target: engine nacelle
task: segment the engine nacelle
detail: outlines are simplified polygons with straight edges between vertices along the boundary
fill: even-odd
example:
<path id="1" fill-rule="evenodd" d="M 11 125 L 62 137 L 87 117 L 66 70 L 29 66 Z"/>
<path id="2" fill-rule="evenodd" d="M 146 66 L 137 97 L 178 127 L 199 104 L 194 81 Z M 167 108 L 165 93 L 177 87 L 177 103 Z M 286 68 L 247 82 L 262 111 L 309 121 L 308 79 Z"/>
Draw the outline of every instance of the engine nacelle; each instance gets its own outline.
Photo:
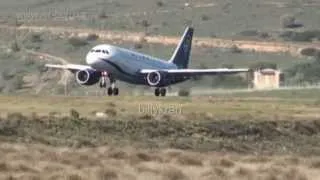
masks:
<path id="1" fill-rule="evenodd" d="M 93 70 L 89 70 L 89 69 L 87 70 L 81 70 L 76 72 L 76 79 L 77 83 L 79 83 L 81 85 L 87 85 L 87 86 L 95 84 L 99 82 L 101 75 L 101 73 Z"/>
<path id="2" fill-rule="evenodd" d="M 170 82 L 169 81 L 168 73 L 159 71 L 154 71 L 149 73 L 148 73 L 146 78 L 147 82 L 150 86 L 161 87 L 161 86 L 165 86 L 169 85 Z"/>

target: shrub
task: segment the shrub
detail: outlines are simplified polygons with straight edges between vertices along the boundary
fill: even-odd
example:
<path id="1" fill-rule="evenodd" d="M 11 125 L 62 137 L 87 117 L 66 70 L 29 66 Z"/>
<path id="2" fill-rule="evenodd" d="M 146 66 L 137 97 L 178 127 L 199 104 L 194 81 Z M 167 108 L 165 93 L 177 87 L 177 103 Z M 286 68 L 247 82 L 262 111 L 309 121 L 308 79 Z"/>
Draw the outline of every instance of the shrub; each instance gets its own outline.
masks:
<path id="1" fill-rule="evenodd" d="M 42 39 L 40 34 L 36 33 L 32 33 L 30 36 L 30 41 L 34 43 L 37 42 L 42 42 Z"/>
<path id="2" fill-rule="evenodd" d="M 103 10 L 101 10 L 98 15 L 98 16 L 100 19 L 104 19 L 108 17 L 106 14 L 107 13 Z"/>
<path id="3" fill-rule="evenodd" d="M 157 1 L 156 4 L 158 7 L 163 7 L 164 5 L 165 4 L 161 1 Z"/>
<path id="4" fill-rule="evenodd" d="M 265 39 L 270 37 L 270 35 L 266 32 L 260 32 L 258 35 L 259 37 Z"/>
<path id="5" fill-rule="evenodd" d="M 13 90 L 17 90 L 22 88 L 23 84 L 24 84 L 23 77 L 22 75 L 16 75 L 11 81 L 11 88 L 12 86 Z"/>
<path id="6" fill-rule="evenodd" d="M 222 158 L 224 159 L 219 160 L 221 161 L 219 162 L 222 167 L 225 167 L 230 168 L 234 166 L 236 164 L 234 162 L 228 159 Z"/>
<path id="7" fill-rule="evenodd" d="M 294 16 L 289 14 L 284 14 L 286 15 L 282 15 L 280 18 L 280 23 L 283 28 L 288 28 L 292 27 L 295 23 L 295 18 Z"/>
<path id="8" fill-rule="evenodd" d="M 108 116 L 112 116 L 113 117 L 117 115 L 117 113 L 116 109 L 110 108 L 108 109 L 106 109 L 105 112 Z"/>
<path id="9" fill-rule="evenodd" d="M 140 42 L 138 42 L 134 44 L 134 49 L 142 49 L 143 47 L 142 43 Z"/>
<path id="10" fill-rule="evenodd" d="M 163 178 L 169 180 L 184 180 L 189 178 L 180 170 L 176 168 L 172 167 L 169 167 L 163 171 Z"/>
<path id="11" fill-rule="evenodd" d="M 253 70 L 258 69 L 269 69 L 267 68 L 273 69 L 277 69 L 277 64 L 268 62 L 259 62 L 250 66 L 250 69 L 255 69 Z"/>
<path id="12" fill-rule="evenodd" d="M 220 75 L 212 77 L 212 87 L 218 88 L 216 87 L 225 88 L 244 88 L 248 86 L 248 83 L 246 79 L 240 76 L 236 75 Z"/>
<path id="13" fill-rule="evenodd" d="M 238 46 L 234 45 L 230 48 L 230 52 L 235 53 L 241 53 L 242 51 Z"/>
<path id="14" fill-rule="evenodd" d="M 258 35 L 258 31 L 256 30 L 243 30 L 245 31 L 241 31 L 239 34 L 243 36 L 257 36 Z"/>
<path id="15" fill-rule="evenodd" d="M 189 96 L 190 94 L 190 90 L 188 89 L 180 89 L 178 92 L 178 96 Z"/>
<path id="16" fill-rule="evenodd" d="M 98 35 L 94 34 L 89 34 L 86 39 L 88 41 L 94 41 L 98 39 L 100 37 Z"/>
<path id="17" fill-rule="evenodd" d="M 11 45 L 11 49 L 13 52 L 17 52 L 21 50 L 17 42 L 15 40 Z"/>
<path id="18" fill-rule="evenodd" d="M 146 28 L 150 26 L 152 24 L 147 21 L 149 20 L 142 20 L 141 23 L 142 26 Z"/>
<path id="19" fill-rule="evenodd" d="M 2 76 L 4 80 L 8 80 L 12 79 L 15 75 L 16 74 L 18 73 L 17 69 L 14 68 L 10 70 L 8 69 L 4 69 L 6 70 L 2 71 Z"/>
<path id="20" fill-rule="evenodd" d="M 301 56 L 302 55 L 309 56 L 316 56 L 319 51 L 320 53 L 320 50 L 316 48 L 310 47 L 306 48 L 305 48 L 300 51 Z"/>
<path id="21" fill-rule="evenodd" d="M 87 45 L 88 43 L 87 41 L 81 38 L 77 37 L 71 37 L 70 39 L 69 37 L 68 43 L 72 45 L 74 47 L 79 47 Z"/>
<path id="22" fill-rule="evenodd" d="M 204 21 L 206 21 L 210 19 L 210 17 L 204 14 L 204 15 L 201 16 L 201 20 Z"/>
<path id="23" fill-rule="evenodd" d="M 202 159 L 198 159 L 200 158 L 195 156 L 189 155 L 181 155 L 183 156 L 179 156 L 177 159 L 177 162 L 182 165 L 193 166 L 202 166 L 203 164 L 201 160 Z"/>
<path id="24" fill-rule="evenodd" d="M 79 112 L 74 109 L 71 109 L 70 112 L 70 116 L 74 119 L 79 119 L 80 116 Z"/>
<path id="25" fill-rule="evenodd" d="M 320 39 L 320 30 L 305 30 L 307 31 L 300 32 L 290 31 L 286 31 L 280 34 L 279 37 L 283 38 L 284 40 L 291 41 L 296 41 L 309 42 L 313 40 L 314 39 Z"/>
<path id="26" fill-rule="evenodd" d="M 0 92 L 4 89 L 6 84 L 4 79 L 2 78 L 4 77 L 0 77 Z"/>

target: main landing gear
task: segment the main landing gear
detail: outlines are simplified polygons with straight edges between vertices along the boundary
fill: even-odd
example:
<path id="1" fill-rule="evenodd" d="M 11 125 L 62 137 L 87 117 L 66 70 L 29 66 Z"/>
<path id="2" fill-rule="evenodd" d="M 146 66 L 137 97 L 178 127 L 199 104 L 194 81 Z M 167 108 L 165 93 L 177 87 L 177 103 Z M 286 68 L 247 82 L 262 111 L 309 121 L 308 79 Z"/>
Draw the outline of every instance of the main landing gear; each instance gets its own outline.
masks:
<path id="1" fill-rule="evenodd" d="M 107 88 L 107 94 L 110 96 L 113 95 L 116 96 L 119 95 L 119 88 L 116 87 L 115 84 L 116 83 L 116 80 L 111 76 L 111 74 L 109 74 L 106 71 L 102 72 L 99 86 L 100 86 L 100 88 Z M 109 79 L 111 86 L 107 88 L 107 79 Z"/>
<path id="2" fill-rule="evenodd" d="M 155 88 L 155 93 L 154 91 L 155 96 L 161 96 L 159 95 L 163 96 L 166 96 L 166 88 Z"/>

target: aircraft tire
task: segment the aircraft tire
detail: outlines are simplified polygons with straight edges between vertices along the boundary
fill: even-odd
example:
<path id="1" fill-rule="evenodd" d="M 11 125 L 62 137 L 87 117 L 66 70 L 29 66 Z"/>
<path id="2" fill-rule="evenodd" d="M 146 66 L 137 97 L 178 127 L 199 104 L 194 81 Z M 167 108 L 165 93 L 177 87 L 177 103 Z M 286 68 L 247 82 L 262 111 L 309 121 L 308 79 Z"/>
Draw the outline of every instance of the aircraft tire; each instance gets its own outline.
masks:
<path id="1" fill-rule="evenodd" d="M 159 96 L 160 94 L 160 90 L 161 89 L 157 88 L 155 90 L 155 96 Z"/>
<path id="2" fill-rule="evenodd" d="M 161 88 L 160 91 L 160 95 L 162 96 L 166 96 L 166 89 L 165 88 Z"/>
<path id="3" fill-rule="evenodd" d="M 113 90 L 110 86 L 107 91 L 107 93 L 110 97 L 113 93 Z"/>
<path id="4" fill-rule="evenodd" d="M 114 88 L 113 90 L 113 94 L 116 96 L 120 95 L 119 94 L 119 89 L 118 88 Z"/>

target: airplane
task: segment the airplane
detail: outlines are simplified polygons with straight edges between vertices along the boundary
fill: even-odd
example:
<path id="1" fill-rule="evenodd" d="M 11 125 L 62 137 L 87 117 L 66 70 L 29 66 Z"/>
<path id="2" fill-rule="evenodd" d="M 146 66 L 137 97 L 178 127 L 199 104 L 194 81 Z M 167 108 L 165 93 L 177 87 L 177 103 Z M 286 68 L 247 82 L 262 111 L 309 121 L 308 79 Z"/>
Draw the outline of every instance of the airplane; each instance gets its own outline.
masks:
<path id="1" fill-rule="evenodd" d="M 154 88 L 154 96 L 166 96 L 167 88 L 172 85 L 186 81 L 190 79 L 194 76 L 207 75 L 219 75 L 240 73 L 250 71 L 246 68 L 240 69 L 218 68 L 214 69 L 188 69 L 189 59 L 192 43 L 192 39 L 194 30 L 193 27 L 187 26 L 179 43 L 170 59 L 166 60 L 161 59 L 135 51 L 107 44 L 102 44 L 95 46 L 87 53 L 85 61 L 87 65 L 73 64 L 67 64 L 63 65 L 55 64 L 46 64 L 45 66 L 49 68 L 63 69 L 71 71 L 75 76 L 77 83 L 84 86 L 89 86 L 99 83 L 100 88 L 106 88 L 109 96 L 115 96 L 119 95 L 119 90 L 116 86 L 116 80 L 123 81 L 132 84 L 149 86 Z M 107 83 L 108 79 L 110 84 L 107 88 Z"/>

